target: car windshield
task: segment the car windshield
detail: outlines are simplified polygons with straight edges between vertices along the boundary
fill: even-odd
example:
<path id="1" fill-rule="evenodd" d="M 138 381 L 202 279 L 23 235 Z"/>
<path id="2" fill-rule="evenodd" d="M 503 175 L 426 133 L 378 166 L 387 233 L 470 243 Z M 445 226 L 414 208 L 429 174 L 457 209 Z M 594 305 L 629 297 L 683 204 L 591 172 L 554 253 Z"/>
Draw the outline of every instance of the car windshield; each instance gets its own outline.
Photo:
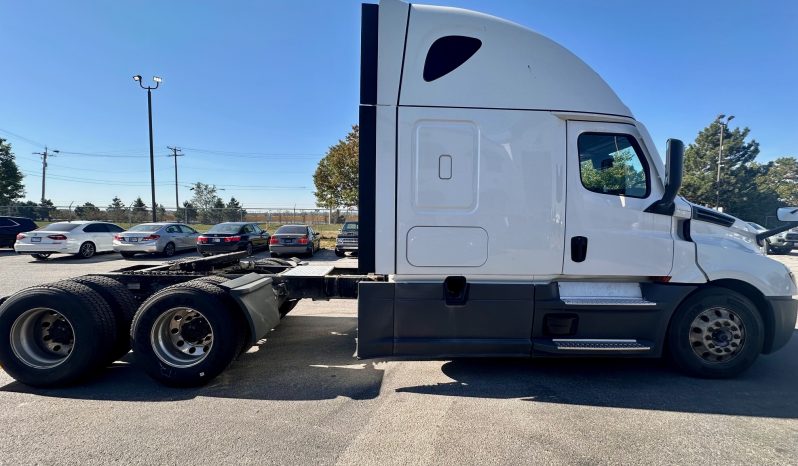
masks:
<path id="1" fill-rule="evenodd" d="M 351 223 L 345 223 L 343 227 L 343 230 L 346 231 L 357 231 L 358 229 L 358 223 L 353 223 L 355 222 Z"/>
<path id="2" fill-rule="evenodd" d="M 162 225 L 152 224 L 140 224 L 142 225 L 137 225 L 126 231 L 131 232 L 151 232 L 156 231 L 162 227 Z"/>
<path id="3" fill-rule="evenodd" d="M 80 226 L 82 224 L 72 223 L 53 223 L 39 229 L 39 231 L 58 231 L 63 232 L 70 231 Z"/>
<path id="4" fill-rule="evenodd" d="M 217 224 L 209 229 L 207 233 L 238 233 L 242 226 L 237 224 Z"/>
<path id="5" fill-rule="evenodd" d="M 307 234 L 307 227 L 301 226 L 283 226 L 278 228 L 275 234 Z"/>

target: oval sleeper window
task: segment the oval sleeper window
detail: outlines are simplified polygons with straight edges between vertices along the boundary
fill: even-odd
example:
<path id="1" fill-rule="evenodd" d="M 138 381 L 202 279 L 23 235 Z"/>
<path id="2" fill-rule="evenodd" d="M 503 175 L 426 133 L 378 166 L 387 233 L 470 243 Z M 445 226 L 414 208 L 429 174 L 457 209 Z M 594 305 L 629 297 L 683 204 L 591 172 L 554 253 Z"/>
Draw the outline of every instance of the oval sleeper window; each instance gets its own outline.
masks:
<path id="1" fill-rule="evenodd" d="M 482 43 L 479 39 L 463 36 L 446 36 L 438 39 L 432 44 L 426 56 L 423 73 L 424 80 L 428 82 L 434 81 L 458 68 L 475 54 L 481 47 Z"/>

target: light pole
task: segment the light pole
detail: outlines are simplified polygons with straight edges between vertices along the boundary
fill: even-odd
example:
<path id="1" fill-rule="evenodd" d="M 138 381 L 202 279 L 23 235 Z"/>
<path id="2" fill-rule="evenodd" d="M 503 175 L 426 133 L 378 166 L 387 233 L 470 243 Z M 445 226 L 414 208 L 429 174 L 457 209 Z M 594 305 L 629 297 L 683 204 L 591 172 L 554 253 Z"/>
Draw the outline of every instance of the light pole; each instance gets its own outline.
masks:
<path id="1" fill-rule="evenodd" d="M 151 91 L 158 88 L 163 79 L 155 75 L 152 80 L 156 83 L 154 87 L 148 86 L 144 86 L 140 75 L 133 76 L 134 81 L 138 82 L 141 88 L 147 90 L 148 102 L 149 131 L 151 180 L 152 213 L 152 221 L 157 222 L 157 206 L 155 198 L 154 162 L 153 132 L 152 129 L 152 114 Z"/>
<path id="2" fill-rule="evenodd" d="M 729 122 L 735 118 L 733 115 L 728 116 L 727 118 L 725 114 L 720 114 L 717 118 L 720 124 L 720 142 L 718 160 L 717 167 L 716 190 L 716 209 L 720 210 L 720 191 L 721 169 L 723 149 L 723 144 L 724 134 L 726 129 Z M 726 118 L 725 122 L 722 120 Z"/>
<path id="3" fill-rule="evenodd" d="M 170 155 L 170 157 L 174 157 L 175 179 L 175 198 L 176 212 L 175 217 L 177 221 L 177 213 L 179 209 L 178 186 L 177 156 L 178 157 L 183 155 L 180 148 L 167 146 L 167 148 L 173 151 L 173 155 Z"/>

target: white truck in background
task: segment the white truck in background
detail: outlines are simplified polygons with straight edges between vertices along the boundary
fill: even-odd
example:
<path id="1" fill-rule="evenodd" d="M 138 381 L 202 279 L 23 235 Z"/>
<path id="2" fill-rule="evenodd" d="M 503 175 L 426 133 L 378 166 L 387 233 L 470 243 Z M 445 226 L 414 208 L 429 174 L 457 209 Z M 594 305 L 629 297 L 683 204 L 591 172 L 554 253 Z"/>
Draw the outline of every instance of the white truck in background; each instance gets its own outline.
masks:
<path id="1" fill-rule="evenodd" d="M 706 377 L 733 377 L 748 368 L 759 355 L 783 348 L 793 333 L 798 305 L 795 279 L 785 266 L 761 254 L 761 242 L 779 229 L 761 232 L 733 217 L 695 205 L 677 196 L 682 174 L 682 142 L 669 140 L 666 168 L 645 128 L 603 80 L 581 60 L 556 43 L 522 26 L 471 11 L 384 0 L 363 6 L 361 65 L 359 259 L 358 271 L 272 259 L 250 261 L 238 253 L 155 266 L 134 266 L 111 273 L 26 289 L 6 299 L 0 307 L 0 365 L 15 378 L 30 385 L 57 385 L 76 381 L 126 352 L 129 332 L 137 362 L 155 379 L 171 385 L 199 385 L 215 377 L 240 353 L 272 330 L 300 298 L 358 298 L 358 356 L 424 358 L 472 356 L 571 356 L 668 357 L 687 374 Z M 795 226 L 798 208 L 779 209 L 778 218 Z"/>

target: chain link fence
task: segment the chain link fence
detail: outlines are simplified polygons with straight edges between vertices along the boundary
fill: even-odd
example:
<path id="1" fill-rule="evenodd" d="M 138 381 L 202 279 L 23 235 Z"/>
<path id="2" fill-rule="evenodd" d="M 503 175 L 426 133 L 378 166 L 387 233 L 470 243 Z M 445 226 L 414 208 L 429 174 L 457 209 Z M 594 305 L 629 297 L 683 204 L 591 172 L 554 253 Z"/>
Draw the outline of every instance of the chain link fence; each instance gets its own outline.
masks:
<path id="1" fill-rule="evenodd" d="M 248 208 L 244 209 L 222 208 L 199 209 L 195 208 L 163 208 L 156 211 L 157 221 L 172 221 L 207 225 L 230 221 L 245 221 L 272 225 L 295 224 L 323 225 L 328 224 L 340 224 L 346 221 L 358 221 L 358 213 L 357 209 L 339 210 L 288 208 Z M 134 224 L 152 221 L 152 213 L 150 209 L 131 207 L 117 208 L 77 206 L 55 206 L 17 205 L 15 206 L 0 206 L 0 216 L 12 216 L 25 217 L 44 222 L 82 220 L 99 220 L 122 224 Z"/>

